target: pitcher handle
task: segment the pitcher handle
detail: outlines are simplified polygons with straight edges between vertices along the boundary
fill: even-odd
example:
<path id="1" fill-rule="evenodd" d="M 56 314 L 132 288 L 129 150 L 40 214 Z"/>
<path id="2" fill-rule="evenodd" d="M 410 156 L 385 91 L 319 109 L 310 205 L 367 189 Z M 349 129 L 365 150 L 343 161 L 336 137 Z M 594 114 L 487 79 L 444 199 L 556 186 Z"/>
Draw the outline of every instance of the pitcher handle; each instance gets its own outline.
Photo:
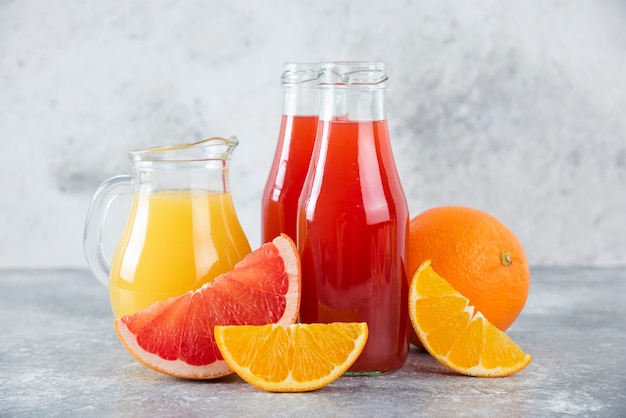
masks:
<path id="1" fill-rule="evenodd" d="M 102 183 L 96 191 L 94 195 L 87 214 L 84 230 L 83 243 L 85 256 L 90 269 L 92 273 L 104 286 L 108 286 L 110 270 L 110 263 L 105 256 L 102 245 L 102 233 L 104 222 L 111 204 L 115 198 L 123 194 L 132 193 L 133 189 L 133 183 L 132 176 L 128 175 L 121 175 L 110 178 Z"/>

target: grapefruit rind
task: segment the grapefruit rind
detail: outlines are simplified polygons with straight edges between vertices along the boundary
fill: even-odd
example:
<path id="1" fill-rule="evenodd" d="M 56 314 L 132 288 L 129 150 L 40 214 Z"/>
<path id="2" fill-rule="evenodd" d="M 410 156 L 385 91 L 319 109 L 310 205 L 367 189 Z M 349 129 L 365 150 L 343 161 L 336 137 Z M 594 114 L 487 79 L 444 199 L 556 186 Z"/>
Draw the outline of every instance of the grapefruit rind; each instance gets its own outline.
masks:
<path id="1" fill-rule="evenodd" d="M 435 359 L 445 366 L 461 374 L 478 377 L 502 377 L 511 375 L 525 368 L 532 361 L 532 356 L 526 353 L 508 336 L 488 321 L 483 314 L 470 305 L 468 299 L 458 292 L 443 278 L 432 269 L 430 260 L 426 260 L 416 271 L 411 281 L 409 292 L 409 312 L 412 325 L 422 345 Z M 488 359 L 495 355 L 492 351 L 498 351 L 497 356 L 507 356 L 511 366 L 503 366 L 489 363 Z M 439 312 L 431 307 L 419 306 L 429 300 L 432 305 L 443 304 L 454 307 L 454 311 Z M 468 357 L 475 360 L 472 365 L 462 366 L 459 360 L 467 361 Z M 473 340 L 466 335 L 471 332 L 480 334 L 482 338 Z M 464 338 L 468 338 L 472 341 L 479 340 L 478 344 L 473 343 L 467 344 Z M 457 299 L 454 305 L 448 301 L 443 301 L 444 298 Z M 440 342 L 443 334 L 449 341 Z M 422 322 L 430 325 L 425 328 L 421 325 Z M 438 292 L 432 288 L 438 288 L 444 291 Z M 484 355 L 490 351 L 492 356 Z M 436 286 L 427 286 L 433 282 Z M 438 333 L 438 338 L 432 338 Z"/>
<path id="2" fill-rule="evenodd" d="M 114 323 L 116 332 L 123 345 L 136 360 L 148 367 L 164 374 L 172 376 L 195 380 L 215 379 L 235 373 L 233 371 L 224 360 L 217 360 L 209 365 L 201 366 L 191 365 L 179 359 L 175 360 L 167 360 L 145 350 L 138 344 L 136 335 L 130 332 L 126 323 L 116 320 Z"/>
<path id="3" fill-rule="evenodd" d="M 199 365 L 192 365 L 180 359 L 165 359 L 156 354 L 146 350 L 138 341 L 138 334 L 131 331 L 127 323 L 133 315 L 128 315 L 114 320 L 114 328 L 122 344 L 132 356 L 145 366 L 167 375 L 188 379 L 201 380 L 218 378 L 235 373 L 223 359 L 217 359 L 209 364 Z M 301 268 L 299 254 L 293 241 L 286 234 L 281 234 L 272 241 L 284 263 L 284 271 L 287 275 L 289 285 L 284 296 L 286 301 L 285 310 L 276 324 L 287 325 L 295 323 L 299 312 L 301 281 Z M 210 286 L 215 282 L 225 279 L 230 272 L 216 278 L 213 282 L 204 285 L 198 289 L 179 296 L 174 297 L 162 302 L 157 302 L 140 312 L 152 310 L 157 313 L 152 319 L 157 318 L 161 311 L 165 311 L 173 299 L 179 299 L 192 296 Z M 219 354 L 214 337 L 212 347 L 205 347 L 205 349 L 214 349 Z"/>
<path id="4" fill-rule="evenodd" d="M 286 300 L 296 301 L 287 305 L 281 321 L 277 322 L 279 324 L 291 324 L 295 323 L 299 314 L 300 305 L 301 279 L 301 263 L 298 250 L 293 241 L 284 234 L 282 234 L 272 241 L 276 247 L 285 265 L 284 271 L 288 274 L 290 283 L 296 282 L 298 286 L 290 286 L 285 296 Z"/>

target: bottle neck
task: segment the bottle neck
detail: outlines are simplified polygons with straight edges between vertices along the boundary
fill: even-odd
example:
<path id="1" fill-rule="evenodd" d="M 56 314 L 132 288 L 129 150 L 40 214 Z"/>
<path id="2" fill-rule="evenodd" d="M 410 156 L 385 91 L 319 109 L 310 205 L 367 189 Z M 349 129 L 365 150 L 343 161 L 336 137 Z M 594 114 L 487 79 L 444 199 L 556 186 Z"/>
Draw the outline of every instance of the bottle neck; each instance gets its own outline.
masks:
<path id="1" fill-rule="evenodd" d="M 316 83 L 305 83 L 307 84 L 293 85 L 287 85 L 283 86 L 283 114 L 290 116 L 317 116 L 319 112 L 319 92 Z"/>
<path id="2" fill-rule="evenodd" d="M 337 120 L 356 121 L 377 121 L 386 119 L 385 109 L 384 105 L 385 101 L 385 89 L 380 87 L 362 86 L 324 86 L 320 88 L 321 100 L 319 116 L 320 120 L 327 121 Z"/>

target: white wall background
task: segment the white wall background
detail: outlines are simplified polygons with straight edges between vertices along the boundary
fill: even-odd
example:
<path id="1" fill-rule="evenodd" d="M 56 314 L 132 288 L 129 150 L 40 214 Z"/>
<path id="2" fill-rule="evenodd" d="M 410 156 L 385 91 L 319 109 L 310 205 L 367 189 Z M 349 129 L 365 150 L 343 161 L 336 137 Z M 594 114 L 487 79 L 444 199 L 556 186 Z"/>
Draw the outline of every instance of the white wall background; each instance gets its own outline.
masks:
<path id="1" fill-rule="evenodd" d="M 130 2 L 62 0 L 0 0 L 0 268 L 86 267 L 82 251 L 83 222 L 93 191 L 108 176 L 130 172 L 126 152 L 134 148 L 196 140 L 207 136 L 236 134 L 242 142 L 233 159 L 231 184 L 240 218 L 254 248 L 259 244 L 260 198 L 275 146 L 281 108 L 280 72 L 283 61 L 347 60 L 385 60 L 390 78 L 387 100 L 390 131 L 398 166 L 413 216 L 426 208 L 447 204 L 468 205 L 490 212 L 510 227 L 523 242 L 531 265 L 626 266 L 626 1 L 526 1 L 522 2 L 430 0 L 417 1 L 261 1 L 225 0 L 203 1 L 143 0 Z"/>

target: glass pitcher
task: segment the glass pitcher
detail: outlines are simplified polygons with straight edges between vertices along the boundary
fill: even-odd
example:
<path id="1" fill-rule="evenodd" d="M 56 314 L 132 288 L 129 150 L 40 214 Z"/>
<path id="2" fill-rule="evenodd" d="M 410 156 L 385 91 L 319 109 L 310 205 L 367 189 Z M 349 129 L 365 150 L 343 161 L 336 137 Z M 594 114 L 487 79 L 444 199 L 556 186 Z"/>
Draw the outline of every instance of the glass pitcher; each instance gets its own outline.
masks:
<path id="1" fill-rule="evenodd" d="M 152 304 L 200 287 L 220 274 L 231 270 L 235 264 L 252 250 L 237 217 L 230 191 L 228 170 L 232 153 L 238 142 L 236 137 L 224 138 L 211 138 L 193 144 L 166 146 L 129 152 L 134 174 L 111 177 L 101 185 L 95 194 L 88 212 L 84 233 L 84 251 L 93 275 L 104 284 L 108 283 L 111 306 L 115 317 L 131 314 Z M 125 193 L 132 193 L 133 199 L 128 219 L 110 264 L 106 260 L 102 244 L 102 230 L 109 206 L 116 197 Z"/>

